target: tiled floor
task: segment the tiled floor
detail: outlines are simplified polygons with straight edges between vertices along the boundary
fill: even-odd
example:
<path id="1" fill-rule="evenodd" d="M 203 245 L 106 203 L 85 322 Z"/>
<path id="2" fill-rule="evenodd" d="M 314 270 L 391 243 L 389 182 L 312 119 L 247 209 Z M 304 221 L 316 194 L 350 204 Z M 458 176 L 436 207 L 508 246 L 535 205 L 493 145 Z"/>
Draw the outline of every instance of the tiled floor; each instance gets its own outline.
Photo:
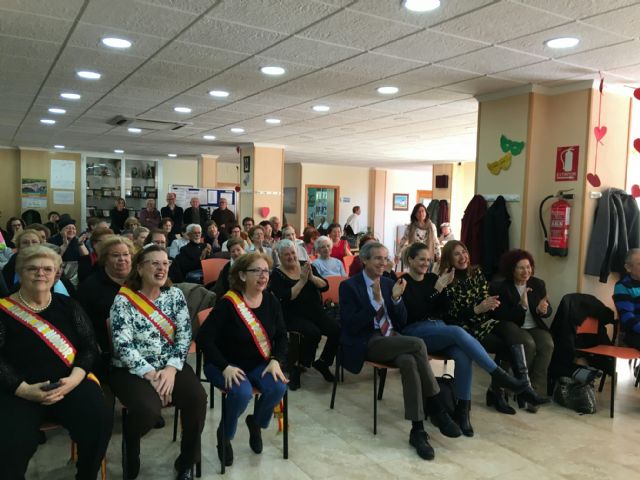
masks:
<path id="1" fill-rule="evenodd" d="M 329 409 L 331 386 L 313 371 L 302 376 L 303 389 L 290 393 L 290 459 L 282 460 L 282 441 L 274 426 L 263 433 L 265 448 L 261 455 L 252 454 L 248 445 L 248 432 L 242 420 L 234 443 L 235 462 L 225 475 L 230 479 L 361 479 L 424 478 L 517 480 L 588 479 L 637 479 L 640 471 L 640 390 L 634 390 L 627 363 L 620 363 L 615 418 L 609 419 L 608 382 L 603 393 L 598 395 L 599 411 L 594 415 L 581 415 L 554 404 L 542 407 L 536 415 L 521 411 L 514 416 L 500 414 L 484 406 L 484 392 L 489 377 L 479 369 L 475 373 L 472 409 L 472 421 L 476 434 L 474 438 L 445 439 L 431 424 L 426 425 L 437 456 L 432 462 L 422 461 L 408 444 L 409 422 L 403 420 L 401 386 L 398 374 L 390 373 L 379 414 L 378 435 L 372 435 L 372 392 L 371 371 L 366 371 L 359 376 L 347 375 L 345 384 L 339 387 L 335 411 Z M 140 479 L 164 480 L 174 478 L 173 463 L 179 446 L 171 442 L 173 411 L 166 410 L 166 428 L 152 432 L 143 439 Z M 64 431 L 49 433 L 47 443 L 39 448 L 30 465 L 27 479 L 55 480 L 72 479 L 75 473 L 73 465 L 68 465 L 69 439 Z M 215 450 L 214 434 L 219 418 L 219 395 L 214 410 L 210 410 L 203 436 L 203 479 L 219 477 L 219 464 Z M 120 462 L 121 428 L 118 414 L 107 457 L 109 479 L 122 479 Z M 445 367 L 441 362 L 434 362 L 434 370 L 439 375 Z M 450 373 L 454 365 L 450 363 L 447 369 Z"/>

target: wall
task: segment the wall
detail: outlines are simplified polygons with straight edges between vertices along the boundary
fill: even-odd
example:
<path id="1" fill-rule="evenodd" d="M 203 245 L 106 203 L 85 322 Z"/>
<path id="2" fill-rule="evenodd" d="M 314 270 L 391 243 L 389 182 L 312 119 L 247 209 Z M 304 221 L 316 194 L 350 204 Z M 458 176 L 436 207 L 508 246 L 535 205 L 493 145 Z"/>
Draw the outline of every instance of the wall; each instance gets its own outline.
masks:
<path id="1" fill-rule="evenodd" d="M 353 206 L 359 205 L 362 211 L 360 217 L 361 229 L 365 229 L 369 216 L 369 200 L 370 178 L 369 168 L 363 167 L 349 167 L 330 165 L 332 166 L 302 163 L 301 168 L 301 187 L 298 193 L 302 207 L 301 214 L 305 215 L 305 185 L 327 185 L 340 187 L 340 196 L 349 198 L 349 202 L 339 202 L 339 223 L 343 226 L 351 212 Z M 298 226 L 303 227 L 302 223 L 306 220 L 303 215 Z"/>
<path id="2" fill-rule="evenodd" d="M 2 174 L 0 177 L 0 226 L 5 227 L 9 218 L 13 216 L 19 216 L 21 212 L 20 203 L 20 199 L 17 190 L 17 186 L 20 185 L 20 153 L 18 149 L 0 148 L 0 163 L 2 170 Z"/>
<path id="3" fill-rule="evenodd" d="M 254 147 L 253 170 L 253 208 L 250 216 L 254 218 L 256 223 L 274 216 L 282 217 L 282 211 L 283 199 L 282 195 L 284 180 L 284 150 L 280 148 L 258 147 Z M 264 218 L 260 212 L 262 208 L 268 208 L 269 212 Z"/>
<path id="4" fill-rule="evenodd" d="M 296 213 L 287 213 L 286 218 L 287 222 L 295 227 L 298 234 L 302 233 L 301 222 L 302 217 L 301 212 L 301 200 L 300 196 L 301 184 L 301 164 L 285 164 L 284 169 L 284 188 L 293 188 L 297 189 L 296 202 Z"/>
<path id="5" fill-rule="evenodd" d="M 465 162 L 465 163 L 453 165 L 451 182 L 452 186 L 450 209 L 450 221 L 452 231 L 456 239 L 460 239 L 461 227 L 461 220 L 464 214 L 464 210 L 475 193 L 475 181 L 476 163 L 472 162 Z"/>
<path id="6" fill-rule="evenodd" d="M 217 166 L 217 185 L 226 187 L 230 186 L 234 186 L 238 185 L 239 181 L 239 162 L 222 162 L 218 161 Z"/>
<path id="7" fill-rule="evenodd" d="M 370 173 L 369 202 L 369 209 L 368 224 L 372 232 L 380 232 L 384 231 L 385 213 L 385 207 L 387 172 L 386 170 L 371 168 Z"/>
<path id="8" fill-rule="evenodd" d="M 158 205 L 163 206 L 166 204 L 165 199 L 167 193 L 171 185 L 188 185 L 198 187 L 198 160 L 194 159 L 162 159 L 162 166 L 163 183 L 159 192 Z"/>
<path id="9" fill-rule="evenodd" d="M 391 253 L 395 253 L 396 237 L 397 227 L 410 223 L 410 214 L 416 202 L 417 190 L 432 190 L 432 166 L 426 166 L 421 170 L 388 170 L 386 180 L 384 232 L 375 231 L 375 233 L 389 249 Z M 397 211 L 393 210 L 393 193 L 402 193 L 409 194 L 408 211 Z"/>

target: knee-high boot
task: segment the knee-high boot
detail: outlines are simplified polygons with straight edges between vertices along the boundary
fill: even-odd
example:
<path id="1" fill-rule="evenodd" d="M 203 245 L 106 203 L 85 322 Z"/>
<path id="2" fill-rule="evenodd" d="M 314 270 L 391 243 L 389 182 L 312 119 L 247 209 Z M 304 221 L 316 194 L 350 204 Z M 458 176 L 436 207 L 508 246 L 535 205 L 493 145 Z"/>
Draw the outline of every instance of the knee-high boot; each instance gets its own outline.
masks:
<path id="1" fill-rule="evenodd" d="M 510 346 L 512 366 L 515 376 L 525 381 L 527 385 L 525 389 L 519 393 L 523 400 L 534 405 L 539 405 L 550 402 L 550 399 L 539 395 L 532 387 L 528 373 L 528 368 L 526 363 L 526 359 L 524 345 L 520 344 Z"/>
<path id="2" fill-rule="evenodd" d="M 457 401 L 455 413 L 455 419 L 459 426 L 463 434 L 468 437 L 474 437 L 474 431 L 472 426 L 470 422 L 470 400 L 462 400 L 458 399 Z"/>

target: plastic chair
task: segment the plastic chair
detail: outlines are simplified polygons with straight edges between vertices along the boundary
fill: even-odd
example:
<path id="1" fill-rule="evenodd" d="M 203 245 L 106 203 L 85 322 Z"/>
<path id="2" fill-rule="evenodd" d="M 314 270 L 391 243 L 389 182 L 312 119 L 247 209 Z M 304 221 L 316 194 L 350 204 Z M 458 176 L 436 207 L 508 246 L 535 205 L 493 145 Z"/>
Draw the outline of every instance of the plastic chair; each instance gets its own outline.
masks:
<path id="1" fill-rule="evenodd" d="M 63 427 L 62 425 L 54 423 L 48 422 L 44 422 L 40 427 L 40 432 L 45 432 L 58 429 Z M 77 447 L 76 443 L 72 439 L 71 444 L 70 462 L 77 462 Z M 106 480 L 107 476 L 107 469 L 106 456 L 102 459 L 101 466 L 101 479 Z"/>
<path id="2" fill-rule="evenodd" d="M 349 278 L 345 276 L 328 276 L 324 278 L 328 283 L 329 287 L 328 291 L 322 292 L 322 302 L 324 303 L 328 300 L 330 300 L 337 305 L 339 302 L 339 286 L 341 282 Z"/>
<path id="3" fill-rule="evenodd" d="M 347 275 L 350 270 L 351 266 L 354 261 L 356 257 L 352 255 L 348 256 L 344 256 L 342 260 L 344 264 L 345 270 L 347 273 Z"/>
<path id="4" fill-rule="evenodd" d="M 196 360 L 196 375 L 201 382 L 210 383 L 209 400 L 209 404 L 210 408 L 214 408 L 214 397 L 213 384 L 211 384 L 207 378 L 202 375 L 203 363 L 203 355 L 201 350 L 195 346 Z M 203 324 L 208 317 L 213 308 L 208 308 L 198 312 L 197 317 L 199 326 L 202 327 Z M 196 342 L 192 342 L 192 346 L 194 346 Z M 190 352 L 191 354 L 191 347 Z"/>
<path id="5" fill-rule="evenodd" d="M 203 283 L 205 286 L 216 282 L 218 279 L 221 272 L 224 267 L 229 261 L 228 259 L 218 258 L 209 258 L 201 261 L 202 268 L 203 272 Z"/>
<path id="6" fill-rule="evenodd" d="M 610 418 L 614 418 L 614 412 L 615 392 L 617 380 L 617 373 L 616 368 L 618 359 L 632 360 L 640 358 L 640 350 L 629 347 L 610 345 L 599 345 L 589 348 L 577 348 L 576 351 L 588 354 L 587 355 L 604 357 L 609 360 L 609 370 L 605 371 L 600 383 L 599 392 L 603 391 L 606 375 L 611 376 L 610 407 Z M 577 329 L 576 334 L 597 334 L 599 323 L 597 319 L 588 316 Z M 617 339 L 618 329 L 618 322 L 615 320 L 613 339 Z"/>

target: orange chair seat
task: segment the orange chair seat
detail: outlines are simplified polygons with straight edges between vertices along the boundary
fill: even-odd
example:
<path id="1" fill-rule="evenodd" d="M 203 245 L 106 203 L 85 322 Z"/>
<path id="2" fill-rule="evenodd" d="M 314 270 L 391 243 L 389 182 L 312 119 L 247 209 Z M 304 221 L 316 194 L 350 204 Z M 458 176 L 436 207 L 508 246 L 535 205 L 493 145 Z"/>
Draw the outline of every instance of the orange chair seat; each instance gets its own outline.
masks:
<path id="1" fill-rule="evenodd" d="M 634 349 L 636 348 L 605 345 L 598 345 L 598 346 L 587 348 L 581 348 L 577 350 L 582 352 L 605 356 L 618 358 L 627 360 L 632 359 L 640 358 L 640 350 Z"/>

